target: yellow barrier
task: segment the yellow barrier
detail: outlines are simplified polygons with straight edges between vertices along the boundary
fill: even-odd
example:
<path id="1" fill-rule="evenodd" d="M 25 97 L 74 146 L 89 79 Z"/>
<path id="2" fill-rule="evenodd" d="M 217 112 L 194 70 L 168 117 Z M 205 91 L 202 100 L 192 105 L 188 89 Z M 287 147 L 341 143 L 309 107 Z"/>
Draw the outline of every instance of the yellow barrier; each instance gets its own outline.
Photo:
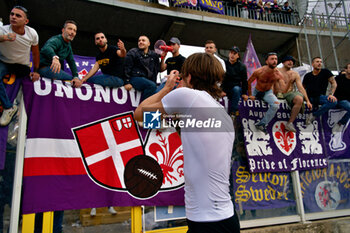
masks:
<path id="1" fill-rule="evenodd" d="M 131 233 L 141 233 L 142 231 L 142 210 L 140 206 L 136 206 L 131 208 Z M 22 215 L 23 220 L 22 225 L 22 233 L 34 233 L 35 221 L 35 214 L 24 214 L 26 215 Z M 53 232 L 53 228 L 54 212 L 47 212 L 43 213 L 43 218 L 42 233 L 51 233 Z M 185 226 L 183 227 L 179 227 L 164 229 L 154 230 L 148 231 L 145 233 L 156 233 L 160 232 L 179 233 L 186 233 L 188 228 Z"/>
<path id="2" fill-rule="evenodd" d="M 22 225 L 22 233 L 34 233 L 35 218 L 35 214 L 25 214 L 23 215 L 22 216 L 22 220 L 23 218 Z"/>

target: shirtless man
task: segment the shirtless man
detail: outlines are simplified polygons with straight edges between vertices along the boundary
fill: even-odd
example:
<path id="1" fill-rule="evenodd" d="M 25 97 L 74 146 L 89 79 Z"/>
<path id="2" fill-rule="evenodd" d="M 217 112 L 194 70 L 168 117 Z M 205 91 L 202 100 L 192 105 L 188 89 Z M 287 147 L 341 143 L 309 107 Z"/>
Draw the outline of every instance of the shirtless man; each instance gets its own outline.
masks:
<path id="1" fill-rule="evenodd" d="M 287 56 L 282 59 L 283 67 L 278 70 L 283 74 L 283 79 L 288 86 L 286 92 L 283 92 L 283 97 L 291 108 L 291 113 L 289 121 L 286 125 L 286 129 L 293 132 L 297 132 L 293 124 L 293 123 L 300 110 L 303 114 L 304 109 L 303 106 L 303 101 L 305 97 L 307 107 L 312 110 L 312 105 L 302 84 L 300 76 L 297 72 L 292 70 L 295 60 L 292 56 Z M 294 83 L 296 84 L 297 90 L 294 89 Z"/>
<path id="2" fill-rule="evenodd" d="M 268 124 L 272 119 L 275 115 L 278 110 L 280 103 L 277 98 L 274 94 L 272 89 L 275 83 L 278 82 L 283 91 L 286 89 L 286 85 L 285 85 L 282 73 L 276 68 L 278 59 L 276 53 L 271 52 L 267 54 L 265 62 L 266 62 L 266 65 L 254 71 L 250 78 L 248 80 L 248 95 L 242 95 L 243 100 L 247 100 L 249 98 L 255 101 L 255 98 L 262 99 L 269 104 L 269 108 L 266 114 L 262 120 L 255 124 L 256 128 L 266 133 L 266 128 Z M 256 86 L 254 90 L 252 95 L 251 85 L 254 80 L 257 80 Z"/>

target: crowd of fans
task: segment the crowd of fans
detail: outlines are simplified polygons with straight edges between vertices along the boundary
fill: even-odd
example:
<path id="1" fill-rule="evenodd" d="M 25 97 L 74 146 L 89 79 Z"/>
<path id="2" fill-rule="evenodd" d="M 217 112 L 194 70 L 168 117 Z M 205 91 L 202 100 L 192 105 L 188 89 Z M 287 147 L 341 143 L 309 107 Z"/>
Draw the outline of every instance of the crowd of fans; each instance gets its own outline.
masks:
<path id="1" fill-rule="evenodd" d="M 261 0 L 226 0 L 227 11 L 227 15 L 238 17 L 254 19 L 269 21 L 274 22 L 291 24 L 294 23 L 292 19 L 292 13 L 296 11 L 290 6 L 288 0 L 282 5 L 278 4 L 277 0 L 273 0 L 273 2 L 268 1 L 264 2 Z"/>

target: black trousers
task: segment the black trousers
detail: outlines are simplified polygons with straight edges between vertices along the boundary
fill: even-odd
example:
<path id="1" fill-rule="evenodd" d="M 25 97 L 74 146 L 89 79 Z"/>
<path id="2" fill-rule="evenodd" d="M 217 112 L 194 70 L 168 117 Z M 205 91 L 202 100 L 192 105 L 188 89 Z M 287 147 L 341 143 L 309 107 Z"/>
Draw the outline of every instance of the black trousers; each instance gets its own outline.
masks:
<path id="1" fill-rule="evenodd" d="M 187 219 L 188 229 L 187 233 L 239 233 L 240 231 L 240 224 L 236 212 L 232 217 L 220 221 L 212 222 L 195 222 Z"/>

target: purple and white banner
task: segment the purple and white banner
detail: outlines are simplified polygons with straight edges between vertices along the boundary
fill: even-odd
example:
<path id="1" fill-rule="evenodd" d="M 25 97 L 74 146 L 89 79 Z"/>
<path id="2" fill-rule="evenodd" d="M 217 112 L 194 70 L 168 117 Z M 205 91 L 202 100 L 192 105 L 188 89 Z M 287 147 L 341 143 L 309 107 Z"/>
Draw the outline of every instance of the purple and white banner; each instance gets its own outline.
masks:
<path id="1" fill-rule="evenodd" d="M 255 125 L 259 120 L 263 118 L 269 106 L 266 102 L 258 100 L 250 100 L 241 102 L 239 109 L 244 135 L 246 151 L 251 172 L 276 172 L 300 170 L 307 170 L 326 167 L 328 163 L 326 157 L 324 141 L 322 138 L 320 122 L 316 119 L 311 125 L 305 126 L 305 115 L 299 114 L 294 122 L 295 127 L 297 131 L 296 133 L 286 130 L 285 126 L 290 116 L 290 109 L 286 102 L 282 101 L 279 109 L 272 121 L 267 125 L 267 133 L 258 130 Z"/>
<path id="2" fill-rule="evenodd" d="M 350 180 L 349 176 L 350 170 L 350 161 L 330 160 L 328 168 L 305 171 L 300 172 L 300 177 L 301 189 L 303 198 L 304 208 L 306 213 L 310 213 L 344 209 L 350 209 Z"/>
<path id="3" fill-rule="evenodd" d="M 246 165 L 237 161 L 235 161 L 232 168 L 234 193 L 236 209 L 241 210 L 269 209 L 274 208 L 281 208 L 289 206 L 295 206 L 295 202 L 292 187 L 291 177 L 289 173 L 250 173 Z"/>
<path id="4" fill-rule="evenodd" d="M 141 93 L 134 90 L 126 91 L 124 87 L 116 88 L 104 87 L 85 83 L 81 88 L 73 88 L 70 82 L 42 78 L 33 84 L 29 79 L 23 80 L 23 93 L 28 119 L 28 127 L 23 174 L 23 193 L 22 206 L 23 214 L 57 210 L 77 209 L 110 206 L 132 206 L 147 205 L 151 206 L 184 205 L 184 192 L 183 159 L 181 139 L 173 129 L 147 131 L 139 126 L 133 119 L 133 111 L 139 104 L 141 100 Z M 83 61 L 76 58 L 78 69 L 82 67 Z"/>
<path id="5" fill-rule="evenodd" d="M 342 109 L 332 109 L 328 111 L 328 114 L 324 114 L 322 120 L 325 139 L 327 151 L 327 154 L 330 159 L 341 158 L 350 158 L 350 132 L 349 125 L 350 121 L 340 127 L 339 130 L 332 132 L 332 128 L 337 124 L 346 113 L 346 111 Z"/>

